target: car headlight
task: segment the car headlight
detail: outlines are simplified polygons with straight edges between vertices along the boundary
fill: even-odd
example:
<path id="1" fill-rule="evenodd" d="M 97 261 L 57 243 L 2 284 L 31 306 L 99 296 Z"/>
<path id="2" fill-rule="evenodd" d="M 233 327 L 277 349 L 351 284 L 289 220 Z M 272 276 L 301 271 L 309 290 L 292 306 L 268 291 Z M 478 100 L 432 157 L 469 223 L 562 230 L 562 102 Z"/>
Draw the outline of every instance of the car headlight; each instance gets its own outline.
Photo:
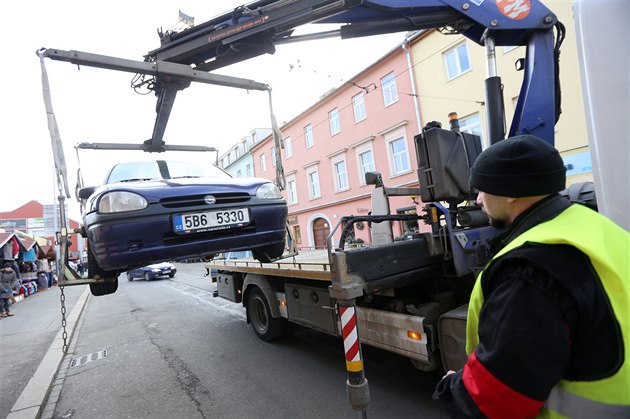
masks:
<path id="1" fill-rule="evenodd" d="M 266 183 L 257 188 L 256 196 L 261 199 L 278 199 L 283 197 L 280 191 L 277 186 L 272 183 Z"/>
<path id="2" fill-rule="evenodd" d="M 140 195 L 131 192 L 119 191 L 115 191 L 104 194 L 99 201 L 98 211 L 102 213 L 113 213 L 140 210 L 146 208 L 148 204 L 145 198 Z"/>

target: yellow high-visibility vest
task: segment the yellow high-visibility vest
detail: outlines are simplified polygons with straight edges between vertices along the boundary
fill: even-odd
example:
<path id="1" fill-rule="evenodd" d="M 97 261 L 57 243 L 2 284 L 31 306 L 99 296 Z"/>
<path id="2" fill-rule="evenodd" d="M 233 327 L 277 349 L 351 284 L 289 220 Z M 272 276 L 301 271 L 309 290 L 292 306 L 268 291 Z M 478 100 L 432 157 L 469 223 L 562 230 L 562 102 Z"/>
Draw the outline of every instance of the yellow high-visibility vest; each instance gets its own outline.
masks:
<path id="1" fill-rule="evenodd" d="M 484 302 L 484 298 L 481 283 L 483 276 L 489 265 L 507 253 L 527 243 L 562 244 L 574 246 L 588 256 L 598 276 L 610 302 L 613 313 L 620 326 L 624 345 L 624 362 L 618 371 L 612 376 L 594 381 L 577 381 L 561 380 L 552 390 L 540 415 L 540 417 L 630 418 L 630 234 L 608 219 L 581 205 L 572 205 L 557 216 L 528 230 L 516 238 L 497 253 L 478 277 L 472 292 L 468 310 L 466 351 L 470 355 L 479 342 L 478 331 L 479 315 Z"/>

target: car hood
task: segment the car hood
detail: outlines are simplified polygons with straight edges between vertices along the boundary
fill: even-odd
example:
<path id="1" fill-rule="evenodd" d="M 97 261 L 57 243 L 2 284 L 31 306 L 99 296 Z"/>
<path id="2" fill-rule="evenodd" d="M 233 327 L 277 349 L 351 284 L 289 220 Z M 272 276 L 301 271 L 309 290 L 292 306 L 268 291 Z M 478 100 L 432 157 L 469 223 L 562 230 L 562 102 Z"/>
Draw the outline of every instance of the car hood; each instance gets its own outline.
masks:
<path id="1" fill-rule="evenodd" d="M 246 193 L 251 196 L 255 196 L 257 188 L 263 184 L 271 182 L 269 180 L 260 178 L 182 178 L 180 179 L 171 179 L 144 181 L 128 182 L 122 182 L 104 185 L 98 188 L 97 193 L 121 190 L 139 193 L 149 200 L 152 198 L 159 199 L 184 195 L 231 193 Z"/>

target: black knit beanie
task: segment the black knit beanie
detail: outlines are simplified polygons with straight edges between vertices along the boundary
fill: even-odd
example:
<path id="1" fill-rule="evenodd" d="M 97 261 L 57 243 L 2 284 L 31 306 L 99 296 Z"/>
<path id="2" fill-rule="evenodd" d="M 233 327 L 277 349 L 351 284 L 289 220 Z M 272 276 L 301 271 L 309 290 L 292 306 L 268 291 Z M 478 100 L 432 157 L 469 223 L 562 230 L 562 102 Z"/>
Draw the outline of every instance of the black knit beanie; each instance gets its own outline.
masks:
<path id="1" fill-rule="evenodd" d="M 500 141 L 483 151 L 476 159 L 471 170 L 470 185 L 480 191 L 495 195 L 509 197 L 520 197 L 546 195 L 561 191 L 565 188 L 566 176 L 566 169 L 559 153 L 555 148 L 540 138 L 530 135 L 520 135 Z"/>

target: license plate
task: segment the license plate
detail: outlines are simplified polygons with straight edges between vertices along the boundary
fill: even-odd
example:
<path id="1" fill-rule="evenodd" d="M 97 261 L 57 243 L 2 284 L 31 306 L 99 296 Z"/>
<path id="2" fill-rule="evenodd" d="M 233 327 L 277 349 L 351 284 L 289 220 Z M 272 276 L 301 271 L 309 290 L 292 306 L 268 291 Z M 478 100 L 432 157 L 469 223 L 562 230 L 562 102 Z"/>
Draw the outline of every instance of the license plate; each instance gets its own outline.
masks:
<path id="1" fill-rule="evenodd" d="M 198 232 L 209 231 L 241 227 L 249 223 L 249 212 L 247 208 L 240 208 L 236 209 L 227 209 L 174 215 L 173 220 L 173 228 L 176 233 L 183 234 L 193 232 Z"/>

